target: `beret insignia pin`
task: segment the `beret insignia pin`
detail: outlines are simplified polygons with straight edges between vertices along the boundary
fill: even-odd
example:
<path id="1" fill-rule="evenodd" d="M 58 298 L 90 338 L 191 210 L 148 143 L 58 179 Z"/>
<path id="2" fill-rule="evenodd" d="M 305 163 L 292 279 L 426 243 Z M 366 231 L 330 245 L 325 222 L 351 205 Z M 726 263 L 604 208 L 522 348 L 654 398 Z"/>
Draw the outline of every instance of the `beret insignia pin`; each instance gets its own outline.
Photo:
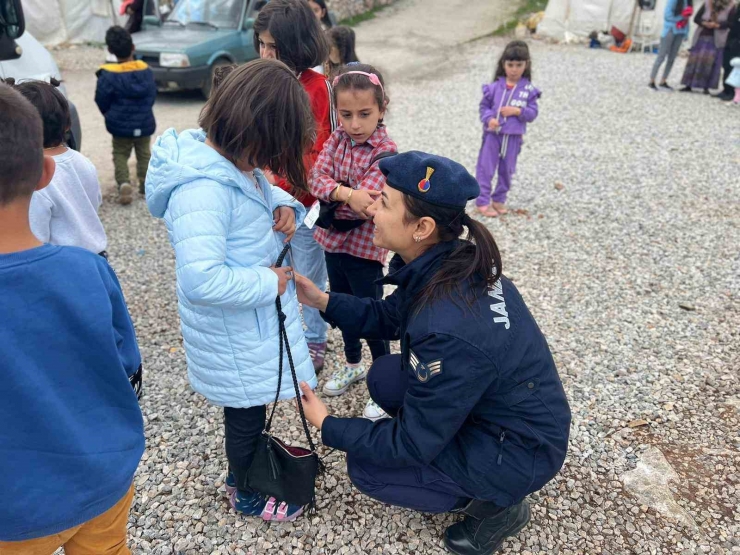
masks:
<path id="1" fill-rule="evenodd" d="M 427 193 L 431 187 L 430 179 L 435 170 L 431 167 L 427 167 L 426 172 L 426 177 L 418 183 L 418 190 L 423 193 Z"/>

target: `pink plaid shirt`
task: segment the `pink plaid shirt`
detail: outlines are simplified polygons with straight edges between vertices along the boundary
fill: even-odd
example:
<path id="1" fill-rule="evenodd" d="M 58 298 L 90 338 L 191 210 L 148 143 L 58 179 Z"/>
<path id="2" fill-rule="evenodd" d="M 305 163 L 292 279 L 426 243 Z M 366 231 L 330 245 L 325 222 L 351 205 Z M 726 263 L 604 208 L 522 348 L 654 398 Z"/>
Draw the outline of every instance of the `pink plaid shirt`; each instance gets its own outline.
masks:
<path id="1" fill-rule="evenodd" d="M 383 152 L 397 152 L 397 146 L 389 137 L 384 126 L 380 125 L 364 144 L 355 144 L 341 126 L 336 129 L 325 143 L 322 151 L 315 163 L 309 181 L 311 194 L 317 198 L 326 201 L 331 201 L 330 196 L 339 183 L 358 189 L 381 191 L 386 181 L 376 162 L 370 168 L 370 163 L 375 156 Z M 347 232 L 339 232 L 334 229 L 328 230 L 317 227 L 314 237 L 328 253 L 344 253 L 361 258 L 377 261 L 384 265 L 389 251 L 376 247 L 373 243 L 374 228 L 371 219 L 359 227 Z M 340 206 L 335 213 L 336 219 L 357 219 L 357 215 L 347 206 Z"/>

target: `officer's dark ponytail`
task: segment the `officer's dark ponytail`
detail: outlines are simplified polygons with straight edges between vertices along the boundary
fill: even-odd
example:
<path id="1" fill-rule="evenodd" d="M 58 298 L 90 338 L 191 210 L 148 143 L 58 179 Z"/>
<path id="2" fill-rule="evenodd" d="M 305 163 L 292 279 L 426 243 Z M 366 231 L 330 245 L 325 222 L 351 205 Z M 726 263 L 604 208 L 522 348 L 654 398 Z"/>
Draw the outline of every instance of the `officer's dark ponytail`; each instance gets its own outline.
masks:
<path id="1" fill-rule="evenodd" d="M 452 251 L 441 266 L 418 295 L 415 304 L 415 311 L 442 298 L 451 296 L 456 293 L 462 294 L 462 284 L 470 280 L 477 286 L 470 289 L 472 295 L 464 300 L 469 304 L 473 303 L 477 294 L 486 287 L 491 287 L 500 278 L 502 270 L 501 255 L 493 237 L 487 228 L 463 211 L 436 206 L 415 197 L 403 194 L 408 220 L 430 217 L 435 221 L 438 230 L 440 242 L 446 242 L 458 239 L 467 228 L 468 234 L 456 249 Z"/>

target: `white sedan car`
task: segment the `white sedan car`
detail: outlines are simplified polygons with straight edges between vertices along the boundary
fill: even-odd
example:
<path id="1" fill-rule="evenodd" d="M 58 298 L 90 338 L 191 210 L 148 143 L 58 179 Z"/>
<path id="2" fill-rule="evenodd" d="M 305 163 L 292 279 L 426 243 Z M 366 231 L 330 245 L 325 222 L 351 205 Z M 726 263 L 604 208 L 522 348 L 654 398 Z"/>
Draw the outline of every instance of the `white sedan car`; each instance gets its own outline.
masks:
<path id="1" fill-rule="evenodd" d="M 62 82 L 62 76 L 54 59 L 47 49 L 43 46 L 27 31 L 15 42 L 23 49 L 20 57 L 14 60 L 0 61 L 0 78 L 13 78 L 18 82 L 26 80 L 38 80 L 49 81 L 51 76 Z M 71 114 L 72 127 L 67 139 L 68 146 L 76 150 L 80 150 L 81 142 L 81 128 L 77 110 L 73 103 L 68 100 Z M 67 97 L 66 89 L 63 83 L 59 88 L 63 95 Z"/>

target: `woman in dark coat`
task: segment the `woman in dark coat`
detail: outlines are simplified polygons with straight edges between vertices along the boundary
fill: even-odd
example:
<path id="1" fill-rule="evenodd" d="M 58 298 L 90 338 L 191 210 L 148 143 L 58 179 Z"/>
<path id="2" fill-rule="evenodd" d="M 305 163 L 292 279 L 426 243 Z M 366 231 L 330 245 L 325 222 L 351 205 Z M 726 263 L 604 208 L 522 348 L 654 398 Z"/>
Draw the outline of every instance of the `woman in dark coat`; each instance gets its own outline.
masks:
<path id="1" fill-rule="evenodd" d="M 733 0 L 708 0 L 696 13 L 694 21 L 700 28 L 695 31 L 694 41 L 686 67 L 683 75 L 681 92 L 690 92 L 695 88 L 703 89 L 705 94 L 709 94 L 709 89 L 715 89 L 719 88 L 720 73 L 722 68 L 723 53 L 729 32 L 730 23 L 734 18 L 736 9 Z"/>
<path id="2" fill-rule="evenodd" d="M 426 512 L 463 512 L 467 518 L 445 531 L 445 546 L 459 555 L 488 555 L 498 549 L 506 537 L 516 534 L 529 522 L 530 512 L 524 496 L 545 486 L 560 470 L 566 456 L 571 416 L 566 397 L 546 340 L 513 283 L 501 274 L 501 257 L 489 230 L 465 213 L 466 202 L 479 194 L 478 182 L 460 165 L 445 158 L 412 151 L 379 162 L 387 183 L 374 209 L 375 244 L 397 252 L 384 282 L 398 287 L 394 293 L 381 301 L 319 291 L 307 278 L 295 276 L 300 302 L 321 310 L 328 322 L 357 336 L 371 339 L 400 340 L 402 353 L 379 358 L 370 369 L 367 380 L 371 397 L 393 418 L 372 422 L 366 419 L 333 417 L 306 384 L 302 384 L 304 409 L 307 419 L 322 432 L 323 444 L 346 452 L 349 478 L 360 491 L 383 502 Z M 458 239 L 466 227 L 469 233 L 466 240 Z"/>
<path id="3" fill-rule="evenodd" d="M 735 5 L 734 16 L 729 19 L 729 30 L 725 47 L 723 53 L 723 68 L 724 74 L 723 78 L 726 80 L 729 75 L 732 71 L 732 67 L 730 62 L 733 58 L 740 57 L 740 6 Z M 728 101 L 733 100 L 735 92 L 735 87 L 725 82 L 723 91 L 715 97 L 721 100 Z"/>

